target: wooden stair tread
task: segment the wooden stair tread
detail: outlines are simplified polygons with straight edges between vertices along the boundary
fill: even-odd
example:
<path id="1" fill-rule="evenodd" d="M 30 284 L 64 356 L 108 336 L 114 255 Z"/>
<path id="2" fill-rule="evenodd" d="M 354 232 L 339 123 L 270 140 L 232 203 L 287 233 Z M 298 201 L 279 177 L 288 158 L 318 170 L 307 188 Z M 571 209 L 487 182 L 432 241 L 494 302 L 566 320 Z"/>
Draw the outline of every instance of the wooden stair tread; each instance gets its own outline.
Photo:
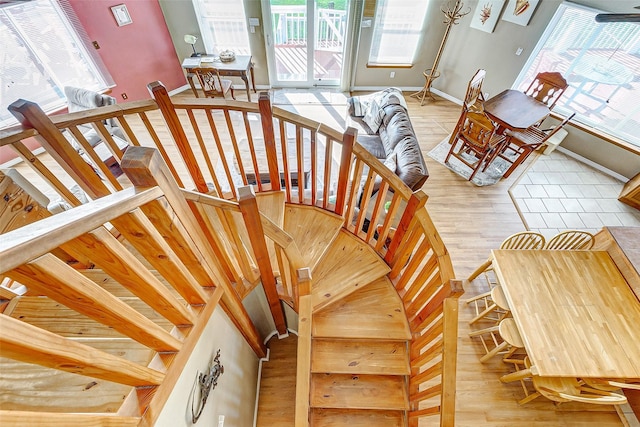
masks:
<path id="1" fill-rule="evenodd" d="M 336 409 L 314 408 L 311 411 L 310 424 L 314 427 L 342 427 L 346 426 L 353 427 L 400 427 L 405 426 L 404 419 L 404 415 L 403 411 L 379 410 Z"/>
<path id="2" fill-rule="evenodd" d="M 311 371 L 315 373 L 373 374 L 386 375 L 410 375 L 409 360 L 406 343 L 401 341 L 336 340 L 314 339 L 312 345 L 312 352 Z"/>
<path id="3" fill-rule="evenodd" d="M 323 337 L 331 338 L 401 340 L 408 340 L 412 337 L 402 303 L 389 279 L 383 277 L 347 296 L 336 303 L 314 314 L 313 319 L 312 334 L 314 338 Z"/>
<path id="4" fill-rule="evenodd" d="M 0 358 L 0 389 L 4 391 L 0 409 L 7 410 L 62 412 L 93 412 L 116 413 L 124 399 L 131 391 L 133 387 L 107 381 L 4 358 Z M 114 355 L 116 355 L 143 366 L 147 366 L 155 352 L 128 338 L 108 339 L 80 339 L 82 343 Z"/>
<path id="5" fill-rule="evenodd" d="M 343 224 L 343 218 L 337 215 L 308 206 L 287 204 L 285 207 L 284 226 L 284 230 L 292 236 L 301 253 L 306 266 L 313 268 L 322 256 L 326 249 L 335 238 Z"/>
<path id="6" fill-rule="evenodd" d="M 319 310 L 343 298 L 377 279 L 386 275 L 391 270 L 388 266 L 376 253 L 372 248 L 348 232 L 341 229 L 336 238 L 313 269 L 312 274 L 312 296 L 314 312 Z"/>
<path id="7" fill-rule="evenodd" d="M 108 338 L 125 338 L 119 332 L 79 313 L 47 297 L 22 297 L 14 299 L 15 305 L 9 315 L 30 324 L 65 337 Z M 120 299 L 164 329 L 169 331 L 173 328 L 173 324 L 161 316 L 138 298 L 125 298 Z"/>
<path id="8" fill-rule="evenodd" d="M 317 408 L 338 408 L 408 410 L 408 397 L 404 377 L 400 376 L 331 374 L 312 374 L 310 398 L 311 406 Z"/>

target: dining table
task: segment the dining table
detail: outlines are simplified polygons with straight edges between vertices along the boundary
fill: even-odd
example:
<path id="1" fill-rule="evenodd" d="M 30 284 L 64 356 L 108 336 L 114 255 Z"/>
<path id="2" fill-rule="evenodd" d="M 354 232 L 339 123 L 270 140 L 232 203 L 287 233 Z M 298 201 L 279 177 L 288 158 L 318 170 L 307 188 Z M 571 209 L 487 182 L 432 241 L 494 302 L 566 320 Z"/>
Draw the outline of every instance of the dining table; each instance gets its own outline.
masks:
<path id="1" fill-rule="evenodd" d="M 499 125 L 498 133 L 504 133 L 504 129 L 513 130 L 519 130 L 526 129 L 543 120 L 550 114 L 550 110 L 547 105 L 530 96 L 520 91 L 512 89 L 507 89 L 495 96 L 484 102 L 484 111 L 493 121 Z"/>
<path id="2" fill-rule="evenodd" d="M 501 285 L 530 360 L 534 374 L 546 377 L 611 378 L 639 381 L 640 375 L 640 303 L 607 251 L 507 250 L 493 250 L 492 261 L 498 281 Z"/>

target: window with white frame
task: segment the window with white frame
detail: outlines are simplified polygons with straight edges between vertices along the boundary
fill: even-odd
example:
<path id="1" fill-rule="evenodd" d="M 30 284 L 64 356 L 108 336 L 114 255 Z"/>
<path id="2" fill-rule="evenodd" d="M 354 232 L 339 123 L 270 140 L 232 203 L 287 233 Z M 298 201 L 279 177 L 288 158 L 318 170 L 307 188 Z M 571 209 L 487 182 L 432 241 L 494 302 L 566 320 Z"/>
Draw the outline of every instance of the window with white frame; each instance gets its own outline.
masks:
<path id="1" fill-rule="evenodd" d="M 563 3 L 558 8 L 514 85 L 516 89 L 525 90 L 538 72 L 559 71 L 570 85 L 553 109 L 560 114 L 576 113 L 574 120 L 640 147 L 640 104 L 637 100 L 640 89 L 640 25 L 633 23 L 595 23 L 595 16 L 600 11 L 569 3 Z"/>
<path id="2" fill-rule="evenodd" d="M 206 52 L 210 54 L 217 54 L 224 50 L 231 50 L 238 54 L 250 55 L 250 51 L 247 24 L 243 0 L 193 0 L 194 9 L 195 9 Z"/>
<path id="3" fill-rule="evenodd" d="M 10 3 L 0 6 L 0 129 L 18 123 L 6 107 L 20 98 L 37 103 L 46 112 L 51 112 L 64 107 L 66 103 L 63 88 L 67 86 L 75 86 L 97 91 L 103 91 L 113 84 L 111 77 L 96 63 L 96 59 L 88 49 L 71 23 L 69 17 L 72 12 L 66 1 L 50 0 L 35 0 L 27 2 Z"/>
<path id="4" fill-rule="evenodd" d="M 412 65 L 421 40 L 426 11 L 429 1 L 403 0 L 378 0 L 376 7 L 375 18 L 371 48 L 368 61 L 368 65 Z"/>

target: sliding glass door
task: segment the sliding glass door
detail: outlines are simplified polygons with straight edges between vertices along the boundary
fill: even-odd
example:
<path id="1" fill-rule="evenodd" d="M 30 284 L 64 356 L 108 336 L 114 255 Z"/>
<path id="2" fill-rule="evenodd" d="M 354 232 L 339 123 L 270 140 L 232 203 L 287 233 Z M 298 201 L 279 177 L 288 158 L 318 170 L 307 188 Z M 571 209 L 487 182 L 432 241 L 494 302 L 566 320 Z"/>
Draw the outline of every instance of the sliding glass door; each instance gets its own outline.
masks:
<path id="1" fill-rule="evenodd" d="M 275 87 L 290 87 L 333 86 L 339 85 L 342 72 L 347 22 L 346 0 L 329 1 L 325 0 L 263 0 L 263 17 L 265 24 L 266 44 L 271 85 Z"/>

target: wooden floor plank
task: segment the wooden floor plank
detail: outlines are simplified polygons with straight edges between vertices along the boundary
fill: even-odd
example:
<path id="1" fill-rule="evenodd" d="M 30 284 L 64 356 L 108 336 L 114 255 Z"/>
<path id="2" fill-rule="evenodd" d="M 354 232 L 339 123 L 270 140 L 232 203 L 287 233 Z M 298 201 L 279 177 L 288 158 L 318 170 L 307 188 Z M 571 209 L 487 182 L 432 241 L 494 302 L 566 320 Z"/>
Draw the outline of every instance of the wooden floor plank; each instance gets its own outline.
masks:
<path id="1" fill-rule="evenodd" d="M 291 334 L 286 338 L 281 340 L 276 336 L 269 341 L 268 346 L 270 351 L 269 360 L 263 363 L 258 400 L 258 414 L 255 427 L 290 426 L 294 426 L 294 421 L 296 372 L 297 366 L 296 360 L 297 354 L 297 336 Z"/>
<path id="2" fill-rule="evenodd" d="M 336 238 L 312 271 L 313 282 L 312 291 L 314 312 L 330 305 L 377 279 L 386 275 L 391 270 L 379 257 L 372 248 L 367 245 L 363 245 L 361 240 L 355 237 L 345 230 L 341 230 Z"/>
<path id="3" fill-rule="evenodd" d="M 312 374 L 311 391 L 311 407 L 318 408 L 371 409 L 404 410 L 409 409 L 404 377 L 398 376 L 327 374 Z"/>
<path id="4" fill-rule="evenodd" d="M 391 375 L 410 375 L 410 370 L 407 351 L 407 343 L 400 341 L 338 340 L 314 339 L 312 345 L 312 372 L 319 373 L 372 374 Z"/>
<path id="5" fill-rule="evenodd" d="M 123 338 L 124 336 L 110 327 L 106 326 L 46 297 L 19 297 L 11 316 L 33 325 L 65 337 L 115 338 Z M 172 324 L 154 311 L 147 305 L 137 298 L 126 298 L 120 298 L 133 308 L 152 320 L 168 332 L 173 328 Z"/>
<path id="6" fill-rule="evenodd" d="M 7 359 L 0 357 L 0 390 L 3 390 L 0 409 L 8 410 L 64 412 L 94 412 L 115 413 L 133 387 L 107 381 Z M 153 356 L 153 351 L 130 339 L 105 339 L 79 339 L 82 343 L 141 365 L 146 367 Z"/>
<path id="7" fill-rule="evenodd" d="M 362 288 L 325 309 L 314 314 L 313 331 L 313 337 L 329 337 L 357 339 L 409 340 L 411 335 L 401 302 L 395 290 L 387 278 L 382 278 Z"/>

